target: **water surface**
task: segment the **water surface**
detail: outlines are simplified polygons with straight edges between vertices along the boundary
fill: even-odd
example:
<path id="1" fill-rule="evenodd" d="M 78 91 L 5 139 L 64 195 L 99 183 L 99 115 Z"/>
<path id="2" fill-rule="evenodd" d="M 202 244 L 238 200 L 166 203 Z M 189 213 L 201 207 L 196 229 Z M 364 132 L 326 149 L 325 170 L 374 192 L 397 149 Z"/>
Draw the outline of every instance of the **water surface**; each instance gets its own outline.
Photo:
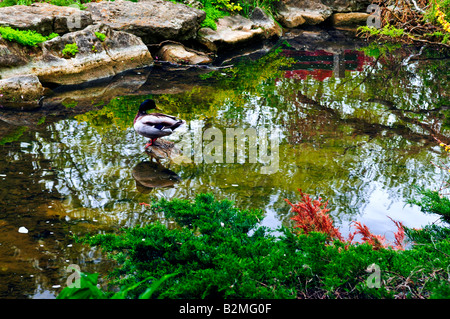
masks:
<path id="1" fill-rule="evenodd" d="M 332 217 L 345 235 L 352 220 L 362 221 L 375 233 L 391 238 L 396 228 L 387 215 L 411 227 L 419 227 L 437 220 L 437 216 L 424 214 L 416 207 L 405 204 L 407 199 L 417 195 L 413 185 L 437 189 L 446 178 L 446 172 L 430 164 L 448 159 L 438 147 L 433 135 L 448 143 L 449 73 L 450 59 L 436 49 L 367 45 L 337 33 L 313 31 L 292 34 L 278 43 L 223 63 L 234 67 L 211 70 L 199 68 L 170 68 L 162 66 L 132 71 L 109 80 L 77 87 L 54 88 L 54 94 L 46 98 L 44 108 L 30 113 L 3 109 L 0 115 L 0 298 L 54 298 L 65 285 L 68 265 L 75 264 L 84 272 L 99 272 L 103 278 L 113 264 L 96 249 L 75 244 L 71 235 L 115 231 L 121 228 L 145 224 L 165 217 L 156 215 L 143 204 L 157 198 L 194 198 L 199 192 L 213 192 L 218 199 L 233 199 L 238 207 L 265 210 L 263 225 L 276 229 L 281 225 L 289 226 L 291 214 L 285 199 L 295 202 L 299 199 L 297 188 L 328 201 Z M 243 162 L 220 160 L 211 164 L 204 158 L 205 148 L 213 139 L 191 144 L 190 163 L 162 160 L 158 163 L 144 152 L 145 139 L 134 132 L 132 122 L 140 101 L 154 97 L 162 111 L 185 119 L 188 123 L 169 139 L 181 147 L 187 136 L 193 138 L 211 128 L 224 135 L 229 127 L 279 132 L 278 169 L 270 174 L 263 174 L 261 169 L 268 166 L 258 158 L 253 164 L 247 151 Z M 29 233 L 18 232 L 24 226 Z"/>

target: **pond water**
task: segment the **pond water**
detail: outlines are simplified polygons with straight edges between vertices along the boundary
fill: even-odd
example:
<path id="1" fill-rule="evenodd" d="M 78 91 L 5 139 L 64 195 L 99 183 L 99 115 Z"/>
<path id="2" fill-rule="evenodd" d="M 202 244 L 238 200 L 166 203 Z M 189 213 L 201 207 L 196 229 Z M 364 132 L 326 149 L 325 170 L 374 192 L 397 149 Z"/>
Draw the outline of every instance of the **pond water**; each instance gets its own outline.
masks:
<path id="1" fill-rule="evenodd" d="M 108 80 L 77 87 L 55 87 L 45 100 L 43 108 L 35 111 L 0 110 L 0 298 L 54 298 L 66 284 L 68 266 L 74 264 L 86 272 L 98 272 L 102 278 L 113 265 L 99 250 L 74 243 L 71 235 L 115 231 L 121 228 L 145 224 L 165 217 L 156 215 L 144 204 L 158 198 L 193 198 L 200 192 L 212 192 L 219 199 L 232 199 L 239 208 L 265 210 L 263 225 L 273 228 L 291 225 L 291 212 L 285 200 L 299 201 L 298 189 L 329 201 L 330 214 L 345 236 L 353 220 L 361 221 L 375 233 L 391 239 L 396 227 L 388 216 L 410 227 L 419 227 L 437 220 L 438 216 L 424 214 L 416 207 L 405 202 L 418 194 L 413 185 L 437 189 L 447 177 L 445 171 L 431 164 L 447 160 L 432 135 L 449 144 L 449 80 L 450 58 L 437 49 L 370 45 L 336 31 L 293 31 L 280 41 L 222 61 L 218 69 L 180 68 L 158 65 L 148 69 L 134 70 Z M 183 161 L 154 160 L 144 151 L 145 139 L 134 132 L 132 122 L 140 102 L 149 97 L 154 98 L 162 112 L 182 117 L 188 123 L 168 138 L 183 151 Z M 245 155 L 227 157 L 227 130 L 242 128 L 247 134 L 257 133 L 255 141 L 237 138 L 236 154 L 240 148 Z M 256 156 L 249 149 L 257 149 Z"/>

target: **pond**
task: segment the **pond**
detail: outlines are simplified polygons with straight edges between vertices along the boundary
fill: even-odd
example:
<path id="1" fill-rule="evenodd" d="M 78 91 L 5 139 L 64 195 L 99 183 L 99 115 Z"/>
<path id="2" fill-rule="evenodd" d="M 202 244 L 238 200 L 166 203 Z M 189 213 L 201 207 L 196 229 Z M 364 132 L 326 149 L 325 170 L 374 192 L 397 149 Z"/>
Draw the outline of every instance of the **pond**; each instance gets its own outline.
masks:
<path id="1" fill-rule="evenodd" d="M 76 265 L 84 272 L 99 272 L 102 279 L 114 265 L 97 249 L 76 244 L 71 236 L 117 231 L 121 228 L 150 223 L 165 216 L 154 215 L 145 204 L 162 197 L 192 199 L 200 192 L 211 192 L 219 199 L 232 199 L 239 208 L 264 210 L 266 216 L 260 223 L 275 230 L 281 225 L 291 226 L 290 209 L 285 200 L 299 201 L 298 189 L 329 201 L 330 214 L 345 236 L 354 220 L 364 223 L 375 233 L 391 239 L 396 228 L 388 216 L 410 227 L 419 228 L 438 219 L 406 203 L 417 195 L 415 185 L 437 190 L 449 173 L 435 166 L 447 159 L 432 136 L 450 143 L 449 79 L 450 59 L 447 53 L 431 48 L 419 48 L 396 45 L 382 46 L 357 40 L 340 31 L 311 29 L 293 31 L 280 40 L 220 61 L 215 68 L 183 68 L 160 64 L 151 68 L 130 71 L 114 78 L 76 87 L 53 87 L 42 108 L 34 111 L 0 111 L 0 298 L 54 298 L 66 284 L 68 265 Z M 140 103 L 147 98 L 154 98 L 160 110 L 186 120 L 186 124 L 165 140 L 171 140 L 183 153 L 180 161 L 154 160 L 143 150 L 147 140 L 133 132 L 132 122 Z M 226 135 L 241 128 L 249 137 L 237 137 L 235 149 Z"/>

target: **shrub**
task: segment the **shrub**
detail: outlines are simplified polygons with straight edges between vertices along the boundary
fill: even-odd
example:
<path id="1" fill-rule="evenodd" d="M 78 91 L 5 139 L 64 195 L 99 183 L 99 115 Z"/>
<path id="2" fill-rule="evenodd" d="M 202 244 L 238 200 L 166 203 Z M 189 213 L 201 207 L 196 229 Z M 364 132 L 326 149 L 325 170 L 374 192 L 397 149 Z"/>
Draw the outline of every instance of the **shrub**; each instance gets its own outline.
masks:
<path id="1" fill-rule="evenodd" d="M 174 199 L 170 201 L 163 199 L 152 203 L 149 208 L 154 212 L 160 212 L 177 223 L 177 227 L 170 229 L 160 222 L 140 227 L 125 229 L 118 234 L 103 234 L 79 239 L 92 245 L 98 245 L 118 262 L 119 267 L 111 273 L 112 284 L 129 286 L 144 281 L 141 285 L 127 294 L 131 298 L 138 298 L 148 286 L 147 278 L 160 278 L 166 274 L 177 273 L 175 277 L 168 279 L 153 296 L 159 298 L 360 298 L 398 298 L 450 297 L 444 285 L 447 281 L 447 268 L 450 251 L 450 242 L 447 238 L 429 245 L 414 245 L 411 249 L 402 251 L 381 247 L 377 250 L 369 243 L 350 243 L 339 240 L 330 241 L 330 234 L 314 231 L 303 233 L 293 232 L 287 228 L 280 228 L 281 235 L 275 237 L 271 230 L 258 225 L 263 212 L 236 209 L 229 200 L 218 201 L 210 194 L 199 194 L 194 201 Z M 367 267 L 374 264 L 380 268 L 380 284 L 379 288 L 368 285 Z"/>
<path id="2" fill-rule="evenodd" d="M 302 233 L 308 234 L 312 232 L 320 232 L 326 235 L 330 241 L 335 240 L 352 244 L 356 234 L 361 236 L 362 241 L 369 244 L 375 249 L 387 248 L 389 247 L 399 249 L 403 249 L 405 236 L 403 225 L 399 222 L 393 221 L 399 230 L 395 234 L 395 241 L 394 245 L 387 243 L 384 236 L 376 235 L 372 234 L 366 225 L 361 224 L 360 222 L 354 221 L 353 224 L 356 229 L 353 233 L 349 234 L 348 240 L 344 239 L 338 229 L 334 227 L 332 218 L 326 213 L 330 210 L 326 208 L 329 202 L 322 203 L 322 199 L 312 200 L 310 196 L 299 190 L 301 196 L 301 200 L 298 204 L 293 204 L 288 200 L 285 201 L 292 207 L 292 211 L 297 215 L 291 218 L 296 223 L 295 228 L 299 228 Z"/>

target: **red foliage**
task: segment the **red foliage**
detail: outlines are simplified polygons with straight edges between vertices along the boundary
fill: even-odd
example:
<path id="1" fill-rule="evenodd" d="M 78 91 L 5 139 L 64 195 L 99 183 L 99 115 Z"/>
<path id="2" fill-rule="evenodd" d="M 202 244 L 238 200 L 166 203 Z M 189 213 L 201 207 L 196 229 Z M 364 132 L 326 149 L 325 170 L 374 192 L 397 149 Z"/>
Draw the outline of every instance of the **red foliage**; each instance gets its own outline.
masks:
<path id="1" fill-rule="evenodd" d="M 338 229 L 333 226 L 333 222 L 328 212 L 331 209 L 327 209 L 328 201 L 323 203 L 321 197 L 317 200 L 312 200 L 308 194 L 304 193 L 299 189 L 301 200 L 298 204 L 292 204 L 287 198 L 286 201 L 292 208 L 292 212 L 296 213 L 295 217 L 290 218 L 296 222 L 295 228 L 299 228 L 306 234 L 314 231 L 328 234 L 331 240 L 338 240 L 352 245 L 355 235 L 361 235 L 361 240 L 372 245 L 374 250 L 390 247 L 396 249 L 403 250 L 404 248 L 405 231 L 401 222 L 395 221 L 389 217 L 395 224 L 399 230 L 394 234 L 395 238 L 394 246 L 386 242 L 386 240 L 384 236 L 372 234 L 367 226 L 357 221 L 353 221 L 353 224 L 356 229 L 354 232 L 349 234 L 348 239 L 345 240 Z"/>
<path id="2" fill-rule="evenodd" d="M 383 247 L 387 247 L 385 243 L 386 240 L 384 236 L 379 235 L 375 235 L 371 233 L 367 226 L 356 221 L 353 221 L 353 225 L 354 224 L 356 229 L 355 232 L 349 235 L 349 243 L 352 243 L 353 239 L 356 234 L 360 234 L 362 237 L 362 241 L 368 243 L 373 246 L 373 249 L 377 250 Z"/>
<path id="3" fill-rule="evenodd" d="M 313 231 L 326 233 L 333 239 L 343 240 L 342 236 L 338 229 L 333 226 L 333 222 L 331 218 L 327 213 L 330 209 L 327 209 L 328 202 L 322 203 L 320 198 L 317 200 L 312 200 L 309 195 L 304 193 L 299 189 L 300 194 L 302 197 L 302 201 L 296 204 L 292 204 L 289 200 L 286 199 L 287 203 L 291 206 L 293 212 L 298 214 L 292 218 L 296 223 L 296 228 L 300 228 L 303 232 L 307 234 Z"/>

